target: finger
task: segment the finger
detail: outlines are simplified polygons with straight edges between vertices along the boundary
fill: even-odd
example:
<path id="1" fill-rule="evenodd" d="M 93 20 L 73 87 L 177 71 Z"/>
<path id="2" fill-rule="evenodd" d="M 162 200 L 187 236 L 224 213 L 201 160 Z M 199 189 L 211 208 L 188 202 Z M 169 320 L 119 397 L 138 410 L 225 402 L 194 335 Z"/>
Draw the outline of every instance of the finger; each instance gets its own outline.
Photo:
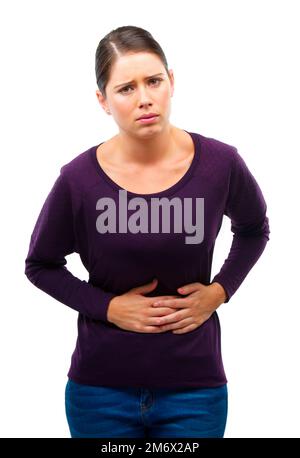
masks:
<path id="1" fill-rule="evenodd" d="M 193 283 L 185 285 L 177 289 L 178 292 L 182 294 L 189 294 L 195 291 L 200 289 L 202 286 L 206 286 L 201 283 L 198 282 L 194 283 Z"/>
<path id="2" fill-rule="evenodd" d="M 164 327 L 156 326 L 147 325 L 146 327 L 145 325 L 145 330 L 141 332 L 152 333 L 161 333 L 166 331 L 162 328 Z"/>
<path id="3" fill-rule="evenodd" d="M 187 300 L 182 298 L 177 298 L 175 299 L 159 300 L 154 302 L 153 305 L 153 307 L 166 307 L 181 308 L 185 307 L 189 305 L 189 302 L 185 301 Z"/>
<path id="4" fill-rule="evenodd" d="M 168 315 L 175 312 L 176 309 L 169 307 L 151 307 L 149 311 L 149 317 L 156 317 Z"/>
<path id="5" fill-rule="evenodd" d="M 185 327 L 190 326 L 195 323 L 194 322 L 193 317 L 189 317 L 185 318 L 175 322 L 167 324 L 160 326 L 165 330 L 173 330 L 180 329 Z"/>
<path id="6" fill-rule="evenodd" d="M 165 296 L 161 295 L 163 296 L 157 296 L 149 298 L 147 298 L 151 301 L 156 302 L 169 299 L 175 299 L 179 298 L 179 296 L 173 295 L 163 295 Z"/>
<path id="7" fill-rule="evenodd" d="M 175 298 L 175 299 L 179 297 L 178 295 L 167 295 L 163 296 L 158 297 L 160 296 L 157 297 L 161 300 L 169 299 L 173 299 Z"/>
<path id="8" fill-rule="evenodd" d="M 173 310 L 168 314 L 166 315 L 164 310 L 162 314 L 149 316 L 147 319 L 147 324 L 150 325 L 156 326 L 160 326 L 160 327 L 171 322 L 178 321 L 181 317 L 182 319 L 182 315 L 178 315 L 179 311 L 174 312 L 174 310 Z"/>
<path id="9" fill-rule="evenodd" d="M 163 317 L 157 317 L 156 320 L 157 324 L 161 326 L 167 326 L 170 324 L 178 323 L 184 321 L 183 325 L 184 324 L 187 323 L 186 320 L 193 320 L 193 318 L 191 317 L 187 317 L 187 311 L 185 310 L 183 311 L 177 311 L 167 315 L 161 316 Z"/>
<path id="10" fill-rule="evenodd" d="M 172 333 L 177 334 L 182 334 L 195 330 L 200 325 L 192 324 L 185 327 L 177 329 L 172 330 Z"/>

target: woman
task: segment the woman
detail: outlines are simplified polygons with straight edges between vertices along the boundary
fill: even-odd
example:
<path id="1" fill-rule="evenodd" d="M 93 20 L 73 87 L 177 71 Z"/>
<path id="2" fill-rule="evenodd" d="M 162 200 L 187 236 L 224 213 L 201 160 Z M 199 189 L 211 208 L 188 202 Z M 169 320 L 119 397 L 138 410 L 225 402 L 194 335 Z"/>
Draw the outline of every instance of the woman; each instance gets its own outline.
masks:
<path id="1" fill-rule="evenodd" d="M 162 49 L 149 32 L 138 27 L 126 26 L 112 31 L 100 41 L 96 53 L 97 98 L 103 109 L 115 119 L 120 132 L 110 139 L 88 149 L 63 166 L 41 210 L 31 237 L 25 272 L 32 283 L 62 303 L 78 311 L 78 336 L 69 371 L 65 394 L 66 415 L 72 437 L 223 437 L 227 418 L 227 381 L 222 362 L 220 326 L 216 309 L 231 298 L 262 253 L 269 238 L 269 227 L 265 201 L 259 186 L 235 147 L 212 138 L 175 127 L 169 121 L 170 109 L 174 88 L 174 76 L 168 65 Z M 214 245 L 224 214 L 230 218 L 233 237 L 231 249 L 219 273 L 210 281 Z M 90 275 L 87 282 L 76 277 L 65 267 L 65 256 L 77 251 Z"/>

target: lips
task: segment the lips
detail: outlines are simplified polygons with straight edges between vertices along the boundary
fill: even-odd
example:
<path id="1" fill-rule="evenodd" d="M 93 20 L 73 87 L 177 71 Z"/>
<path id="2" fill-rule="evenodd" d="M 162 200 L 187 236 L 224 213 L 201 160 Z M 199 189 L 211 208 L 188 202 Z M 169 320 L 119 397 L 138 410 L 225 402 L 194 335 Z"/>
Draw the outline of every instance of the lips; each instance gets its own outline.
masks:
<path id="1" fill-rule="evenodd" d="M 156 113 L 147 113 L 149 114 L 145 114 L 138 118 L 138 120 L 141 119 L 146 119 L 158 116 Z"/>

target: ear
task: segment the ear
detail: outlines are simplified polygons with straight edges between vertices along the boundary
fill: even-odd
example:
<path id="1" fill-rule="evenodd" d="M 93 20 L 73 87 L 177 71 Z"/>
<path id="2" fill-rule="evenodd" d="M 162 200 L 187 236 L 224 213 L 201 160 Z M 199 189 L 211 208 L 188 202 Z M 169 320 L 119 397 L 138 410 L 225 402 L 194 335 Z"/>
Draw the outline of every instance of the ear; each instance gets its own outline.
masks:
<path id="1" fill-rule="evenodd" d="M 169 76 L 170 74 L 169 78 L 171 87 L 171 96 L 173 96 L 174 90 L 174 74 L 172 69 L 169 69 Z"/>
<path id="2" fill-rule="evenodd" d="M 109 113 L 109 110 L 106 99 L 103 94 L 102 94 L 100 90 L 97 89 L 96 91 L 96 95 L 99 102 L 103 109 L 106 113 Z"/>

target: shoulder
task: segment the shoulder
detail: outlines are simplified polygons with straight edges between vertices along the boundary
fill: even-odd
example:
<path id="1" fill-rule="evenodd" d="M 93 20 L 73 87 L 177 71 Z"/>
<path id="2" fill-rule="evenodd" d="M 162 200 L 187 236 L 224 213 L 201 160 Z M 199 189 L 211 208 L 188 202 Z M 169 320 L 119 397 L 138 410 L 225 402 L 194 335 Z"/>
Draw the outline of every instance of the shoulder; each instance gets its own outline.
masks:
<path id="1" fill-rule="evenodd" d="M 95 148 L 95 146 L 93 146 L 77 155 L 70 160 L 69 162 L 65 163 L 61 166 L 60 172 L 67 178 L 73 178 L 71 177 L 78 178 L 82 173 L 82 171 L 85 171 L 89 166 L 91 162 L 91 157 L 92 153 Z"/>
<path id="2" fill-rule="evenodd" d="M 93 157 L 96 153 L 97 144 L 91 147 L 78 154 L 69 161 L 61 166 L 60 171 L 60 179 L 64 182 L 66 187 L 68 187 L 69 191 L 73 193 L 79 193 L 84 194 L 93 186 L 97 183 L 99 179 L 96 171 L 95 162 L 94 164 L 95 158 Z"/>
<path id="3" fill-rule="evenodd" d="M 243 161 L 236 147 L 230 143 L 221 140 L 213 137 L 209 137 L 199 133 L 195 133 L 195 136 L 198 143 L 199 157 L 199 162 L 198 173 L 208 176 L 211 182 L 212 183 L 220 181 L 220 182 L 227 181 L 232 172 L 235 167 L 237 162 Z"/>
<path id="4" fill-rule="evenodd" d="M 199 139 L 202 153 L 208 158 L 215 158 L 222 159 L 230 163 L 235 159 L 238 154 L 236 146 L 220 140 L 213 137 L 204 136 L 203 134 L 196 133 Z"/>

